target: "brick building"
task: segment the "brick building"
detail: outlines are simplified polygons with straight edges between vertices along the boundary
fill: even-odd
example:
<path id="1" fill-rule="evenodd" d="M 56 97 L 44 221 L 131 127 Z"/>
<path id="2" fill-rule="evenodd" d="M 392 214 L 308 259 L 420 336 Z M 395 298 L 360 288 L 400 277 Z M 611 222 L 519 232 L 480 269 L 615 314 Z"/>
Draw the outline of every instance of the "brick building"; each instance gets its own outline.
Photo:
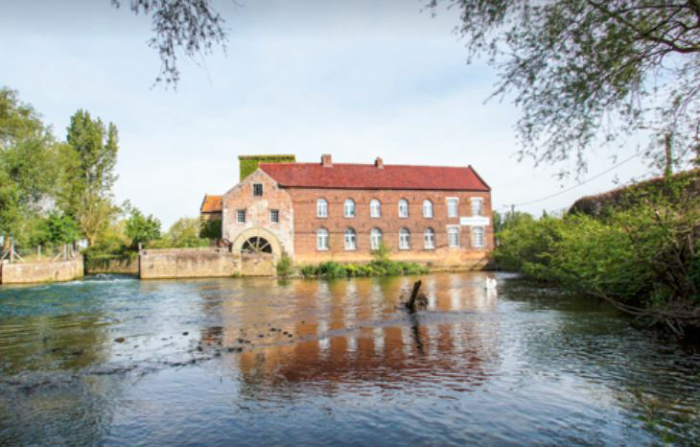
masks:
<path id="1" fill-rule="evenodd" d="M 220 216 L 222 223 L 222 237 L 231 244 L 232 250 L 269 252 L 278 255 L 285 252 L 301 264 L 333 260 L 341 262 L 360 262 L 372 260 L 372 252 L 382 244 L 389 248 L 391 259 L 422 262 L 438 268 L 476 268 L 485 264 L 493 245 L 490 187 L 483 181 L 472 167 L 451 167 L 387 165 L 379 158 L 372 164 L 334 164 L 330 155 L 324 155 L 320 163 L 260 163 L 255 171 L 222 196 L 205 196 L 201 214 L 207 218 Z"/>

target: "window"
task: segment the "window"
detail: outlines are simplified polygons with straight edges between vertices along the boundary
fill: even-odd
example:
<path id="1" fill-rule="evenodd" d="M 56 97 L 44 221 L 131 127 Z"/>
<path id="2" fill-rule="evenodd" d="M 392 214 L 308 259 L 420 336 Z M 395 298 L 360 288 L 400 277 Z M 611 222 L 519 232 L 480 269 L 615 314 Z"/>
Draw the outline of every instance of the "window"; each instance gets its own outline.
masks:
<path id="1" fill-rule="evenodd" d="M 476 227 L 472 227 L 472 246 L 476 248 L 480 248 L 484 247 L 484 227 L 478 227 L 474 226 Z"/>
<path id="2" fill-rule="evenodd" d="M 317 229 L 317 235 L 316 233 L 317 241 L 317 249 L 320 251 L 327 251 L 329 248 L 329 232 L 325 228 Z"/>
<path id="3" fill-rule="evenodd" d="M 426 200 L 423 201 L 423 217 L 426 218 L 432 218 L 433 216 L 433 205 L 432 201 L 426 199 Z"/>
<path id="4" fill-rule="evenodd" d="M 381 230 L 377 228 L 373 228 L 370 233 L 370 244 L 371 250 L 379 250 L 380 247 L 382 243 L 382 232 Z"/>
<path id="5" fill-rule="evenodd" d="M 322 218 L 327 218 L 328 216 L 328 202 L 324 199 L 318 199 L 317 202 L 317 217 Z"/>
<path id="6" fill-rule="evenodd" d="M 427 249 L 434 249 L 435 247 L 435 233 L 433 229 L 429 228 L 427 228 L 424 233 L 424 248 Z"/>
<path id="7" fill-rule="evenodd" d="M 279 223 L 279 210 L 273 209 L 274 210 L 270 210 L 270 221 L 273 223 Z"/>
<path id="8" fill-rule="evenodd" d="M 460 228 L 456 226 L 452 226 L 454 227 L 448 227 L 448 241 L 449 247 L 459 247 L 460 245 Z"/>
<path id="9" fill-rule="evenodd" d="M 472 216 L 482 216 L 483 214 L 483 200 L 480 198 L 472 198 L 471 200 Z"/>
<path id="10" fill-rule="evenodd" d="M 398 209 L 399 217 L 402 218 L 407 218 L 409 213 L 409 208 L 408 201 L 404 199 L 400 199 L 398 203 Z"/>
<path id="11" fill-rule="evenodd" d="M 237 222 L 241 223 L 245 223 L 246 219 L 246 210 L 237 210 Z"/>
<path id="12" fill-rule="evenodd" d="M 356 245 L 356 235 L 355 231 L 351 228 L 349 228 L 345 230 L 344 237 L 344 246 L 345 250 L 356 250 L 357 246 Z"/>
<path id="13" fill-rule="evenodd" d="M 253 185 L 253 195 L 256 196 L 262 196 L 263 194 L 263 185 L 258 183 L 254 184 Z"/>
<path id="14" fill-rule="evenodd" d="M 373 218 L 380 218 L 381 216 L 381 203 L 380 201 L 376 199 L 372 199 L 370 202 L 370 217 Z"/>
<path id="15" fill-rule="evenodd" d="M 399 232 L 399 249 L 406 250 L 410 249 L 410 233 L 408 229 L 404 228 L 402 228 Z"/>
<path id="16" fill-rule="evenodd" d="M 346 199 L 344 203 L 344 216 L 347 218 L 351 218 L 355 217 L 355 202 L 351 199 Z"/>
<path id="17" fill-rule="evenodd" d="M 450 217 L 457 217 L 458 215 L 458 198 L 447 198 L 447 216 Z"/>

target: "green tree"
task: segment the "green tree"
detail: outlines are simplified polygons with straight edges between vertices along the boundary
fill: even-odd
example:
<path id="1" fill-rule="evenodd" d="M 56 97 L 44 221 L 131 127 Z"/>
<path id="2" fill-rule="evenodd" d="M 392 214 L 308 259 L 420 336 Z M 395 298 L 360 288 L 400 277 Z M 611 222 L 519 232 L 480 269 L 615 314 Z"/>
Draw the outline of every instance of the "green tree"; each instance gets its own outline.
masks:
<path id="1" fill-rule="evenodd" d="M 202 219 L 200 225 L 200 238 L 209 239 L 214 239 L 214 240 L 222 238 L 222 223 L 221 219 Z"/>
<path id="2" fill-rule="evenodd" d="M 163 238 L 154 242 L 151 247 L 158 248 L 184 248 L 205 247 L 209 245 L 210 241 L 200 237 L 201 231 L 201 222 L 199 218 L 191 218 L 185 217 L 176 221 L 169 229 Z"/>
<path id="3" fill-rule="evenodd" d="M 74 168 L 70 169 L 64 194 L 64 206 L 76 221 L 82 233 L 91 245 L 95 243 L 101 233 L 120 209 L 113 204 L 111 190 L 116 178 L 114 170 L 116 164 L 118 147 L 118 138 L 116 126 L 111 123 L 106 127 L 99 118 L 93 120 L 88 111 L 79 110 L 72 116 L 67 136 L 67 142 L 72 151 L 69 157 Z"/>
<path id="4" fill-rule="evenodd" d="M 9 244 L 10 236 L 19 239 L 26 235 L 24 230 L 45 210 L 50 208 L 57 183 L 62 169 L 59 156 L 60 148 L 31 106 L 20 102 L 16 92 L 3 87 L 0 91 L 0 232 L 4 237 L 5 243 Z"/>
<path id="5" fill-rule="evenodd" d="M 56 212 L 52 212 L 44 222 L 44 228 L 43 243 L 59 244 L 65 244 L 75 242 L 79 237 L 79 233 L 76 222 L 68 215 Z"/>
<path id="6" fill-rule="evenodd" d="M 151 215 L 146 217 L 137 209 L 133 209 L 129 218 L 127 219 L 125 228 L 126 234 L 131 240 L 131 244 L 132 248 L 136 248 L 141 243 L 146 243 L 160 238 L 161 234 L 161 224 L 158 219 Z"/>
<path id="7" fill-rule="evenodd" d="M 523 145 L 520 155 L 533 157 L 536 162 L 560 162 L 574 158 L 581 173 L 585 170 L 586 151 L 602 142 L 619 142 L 626 135 L 644 131 L 653 134 L 646 154 L 661 167 L 667 154 L 665 144 L 672 140 L 674 162 L 678 164 L 700 153 L 700 1 L 669 2 L 650 0 L 546 0 L 537 2 L 490 0 L 430 0 L 432 8 L 445 3 L 461 10 L 461 32 L 466 41 L 469 58 L 485 55 L 499 71 L 500 81 L 493 96 L 514 92 L 516 105 L 524 111 L 518 126 Z"/>

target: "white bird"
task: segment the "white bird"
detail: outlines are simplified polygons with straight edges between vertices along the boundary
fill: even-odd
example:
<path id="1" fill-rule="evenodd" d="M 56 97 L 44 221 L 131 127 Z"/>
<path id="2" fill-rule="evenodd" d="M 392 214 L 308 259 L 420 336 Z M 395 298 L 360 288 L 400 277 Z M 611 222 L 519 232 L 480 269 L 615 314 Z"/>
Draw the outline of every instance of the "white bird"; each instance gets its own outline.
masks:
<path id="1" fill-rule="evenodd" d="M 488 289 L 495 289 L 497 285 L 497 280 L 494 278 L 488 278 L 486 279 L 485 288 Z"/>

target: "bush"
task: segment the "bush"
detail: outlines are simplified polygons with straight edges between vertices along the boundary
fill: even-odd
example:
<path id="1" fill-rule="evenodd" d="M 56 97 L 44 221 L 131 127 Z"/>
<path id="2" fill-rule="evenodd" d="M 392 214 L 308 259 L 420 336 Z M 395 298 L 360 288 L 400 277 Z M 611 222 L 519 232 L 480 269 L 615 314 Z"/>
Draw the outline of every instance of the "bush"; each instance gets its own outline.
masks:
<path id="1" fill-rule="evenodd" d="M 544 217 L 537 220 L 525 219 L 504 228 L 499 234 L 500 245 L 495 249 L 495 257 L 499 268 L 521 272 L 532 278 L 557 282 L 569 288 L 605 298 L 622 310 L 655 322 L 664 322 L 677 333 L 681 333 L 684 327 L 700 327 L 700 242 L 696 239 L 700 231 L 700 203 L 698 198 L 677 192 L 683 190 L 683 186 L 670 183 L 660 194 L 651 196 L 648 191 L 632 206 L 619 209 L 609 208 L 593 216 L 582 214 L 570 214 L 562 218 Z"/>
<path id="2" fill-rule="evenodd" d="M 311 277 L 334 278 L 366 277 L 387 276 L 414 275 L 425 274 L 429 272 L 427 268 L 419 264 L 388 260 L 374 260 L 367 264 L 359 264 L 350 263 L 345 265 L 332 261 L 324 262 L 315 266 L 311 265 L 302 266 L 299 271 L 302 276 L 307 278 Z"/>
<path id="3" fill-rule="evenodd" d="M 276 271 L 278 276 L 284 278 L 290 276 L 294 271 L 293 264 L 291 258 L 284 252 L 276 264 Z"/>

